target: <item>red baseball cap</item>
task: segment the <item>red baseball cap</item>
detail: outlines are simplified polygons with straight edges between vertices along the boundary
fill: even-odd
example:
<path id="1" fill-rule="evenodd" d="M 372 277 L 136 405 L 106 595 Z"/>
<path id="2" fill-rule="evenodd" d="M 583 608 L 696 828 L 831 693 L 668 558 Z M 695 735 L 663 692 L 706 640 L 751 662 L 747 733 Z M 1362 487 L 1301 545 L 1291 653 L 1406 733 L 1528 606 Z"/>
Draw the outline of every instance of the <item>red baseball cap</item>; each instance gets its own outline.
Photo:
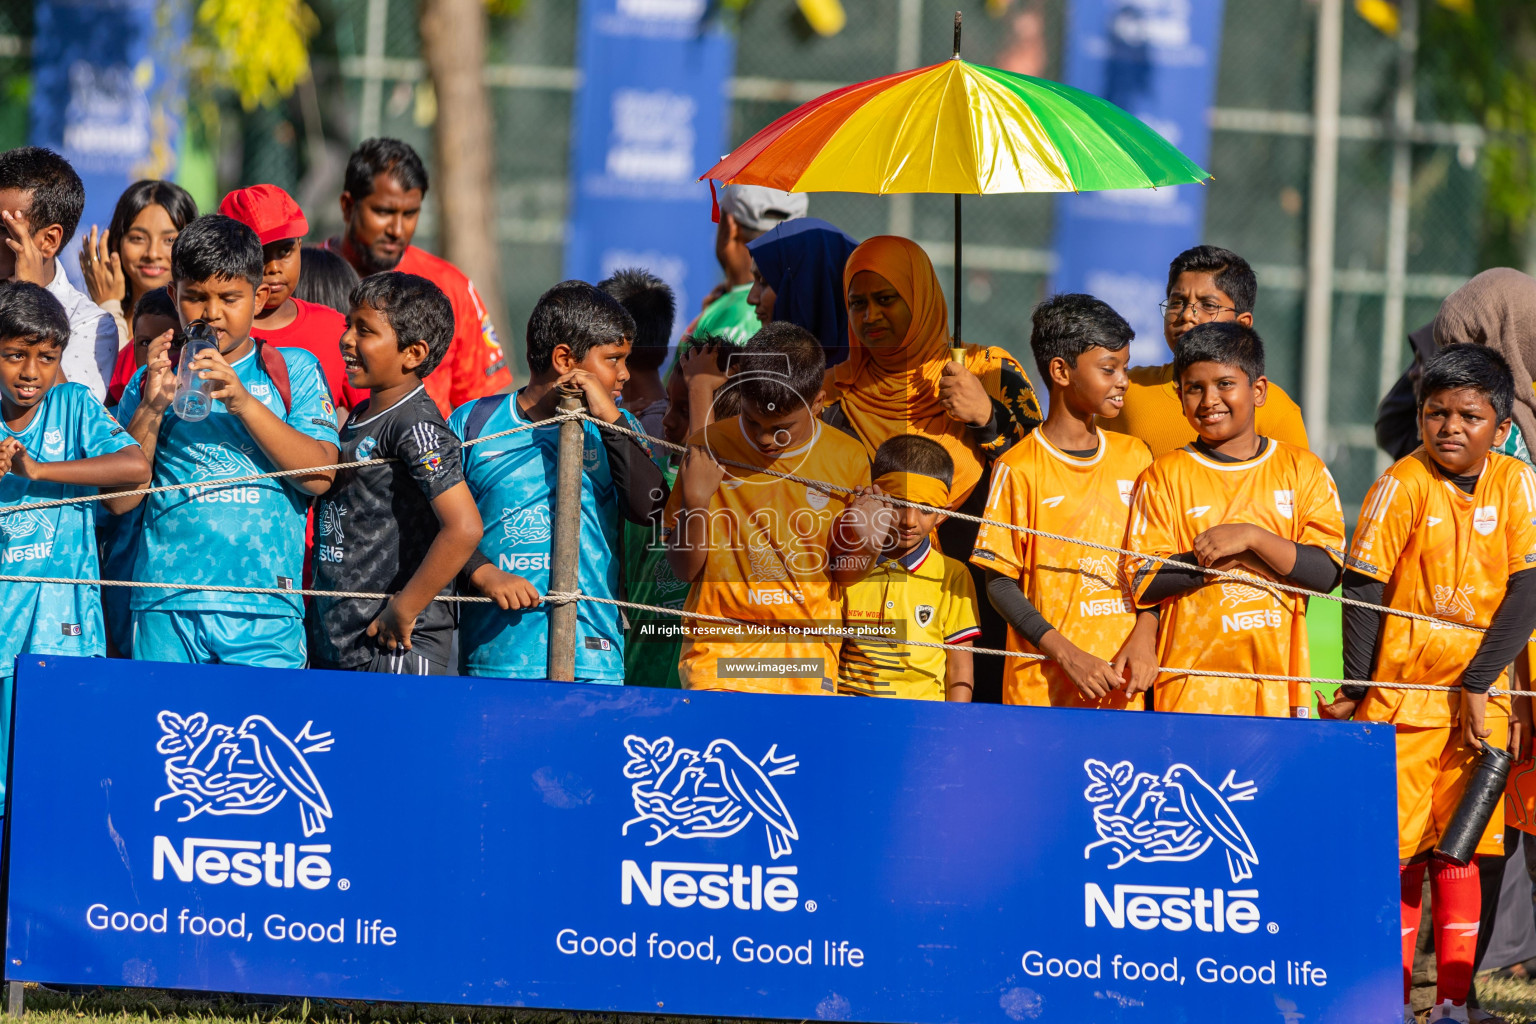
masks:
<path id="1" fill-rule="evenodd" d="M 263 245 L 282 240 L 302 237 L 310 231 L 307 219 L 296 201 L 282 188 L 268 184 L 260 184 L 230 192 L 220 204 L 219 213 L 241 222 L 252 228 Z"/>

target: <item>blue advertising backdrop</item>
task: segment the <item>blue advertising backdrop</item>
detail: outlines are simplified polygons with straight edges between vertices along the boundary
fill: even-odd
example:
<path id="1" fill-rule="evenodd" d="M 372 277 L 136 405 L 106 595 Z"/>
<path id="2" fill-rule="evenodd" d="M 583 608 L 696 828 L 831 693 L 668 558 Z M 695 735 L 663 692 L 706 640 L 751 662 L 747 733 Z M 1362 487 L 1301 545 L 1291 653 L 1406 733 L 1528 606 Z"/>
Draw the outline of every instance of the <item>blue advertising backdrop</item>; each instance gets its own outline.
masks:
<path id="1" fill-rule="evenodd" d="M 1115 103 L 1149 125 L 1201 167 L 1209 168 L 1210 132 L 1208 117 L 1214 94 L 1224 0 L 1075 0 L 1069 5 L 1065 62 L 1066 82 Z M 1137 333 L 1132 345 L 1132 365 L 1157 365 L 1168 360 L 1157 306 L 1165 297 L 1168 262 L 1179 252 L 1201 242 L 1206 191 L 1200 185 L 1155 189 L 1065 194 L 1057 199 L 1055 229 L 1057 268 L 1053 281 L 1054 292 L 1085 292 L 1101 297 L 1125 317 Z"/>
<path id="2" fill-rule="evenodd" d="M 696 177 L 725 154 L 726 86 L 734 65 L 734 38 L 713 20 L 705 21 L 706 0 L 581 0 L 576 55 L 582 81 L 573 108 L 572 202 L 564 265 L 565 276 L 595 282 L 624 267 L 644 267 L 666 281 L 675 292 L 678 314 L 674 334 L 679 334 L 721 275 L 715 257 L 709 188 Z"/>
<path id="3" fill-rule="evenodd" d="M 1397 1022 L 1400 997 L 1392 728 L 1387 726 L 1165 715 L 724 694 L 452 678 L 434 680 L 428 697 L 414 678 L 27 657 L 20 659 L 10 842 L 7 974 L 20 980 L 651 1013 L 892 1021 L 1156 1021 Z M 1316 781 L 1351 779 L 1348 813 L 1317 814 Z M 1348 884 L 1319 888 L 1318 863 L 1334 853 L 1349 864 Z"/>
<path id="4" fill-rule="evenodd" d="M 59 151 L 83 178 L 87 203 L 80 224 L 84 232 L 94 224 L 106 229 L 119 194 L 139 178 L 169 178 L 175 170 L 184 90 L 181 56 L 188 33 L 189 3 L 148 0 L 37 0 L 32 44 L 31 143 Z M 74 233 L 59 262 L 73 282 L 80 284 L 78 257 L 80 231 Z"/>

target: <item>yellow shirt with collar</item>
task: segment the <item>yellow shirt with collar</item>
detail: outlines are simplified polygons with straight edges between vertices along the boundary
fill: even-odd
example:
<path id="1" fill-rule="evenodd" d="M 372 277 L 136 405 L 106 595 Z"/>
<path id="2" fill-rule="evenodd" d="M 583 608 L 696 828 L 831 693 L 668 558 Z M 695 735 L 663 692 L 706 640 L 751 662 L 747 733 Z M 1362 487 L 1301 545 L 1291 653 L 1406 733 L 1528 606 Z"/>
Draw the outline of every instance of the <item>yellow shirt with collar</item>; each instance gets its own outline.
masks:
<path id="1" fill-rule="evenodd" d="M 838 692 L 844 694 L 944 701 L 946 694 L 948 652 L 939 648 L 910 646 L 889 640 L 911 639 L 944 644 L 959 644 L 979 637 L 977 598 L 970 573 L 964 564 L 937 551 L 927 539 L 921 546 L 902 558 L 880 560 L 865 579 L 843 590 L 844 624 L 849 631 L 841 647 Z M 854 633 L 861 628 L 868 631 L 862 637 Z"/>

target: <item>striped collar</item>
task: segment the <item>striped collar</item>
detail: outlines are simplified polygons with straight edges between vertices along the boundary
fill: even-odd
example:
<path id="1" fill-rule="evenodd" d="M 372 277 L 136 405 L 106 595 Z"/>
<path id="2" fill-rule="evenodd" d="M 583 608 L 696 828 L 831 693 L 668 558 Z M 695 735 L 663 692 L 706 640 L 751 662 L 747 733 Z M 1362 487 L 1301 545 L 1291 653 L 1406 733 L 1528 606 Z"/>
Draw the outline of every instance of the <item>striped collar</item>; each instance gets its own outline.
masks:
<path id="1" fill-rule="evenodd" d="M 932 550 L 932 543 L 930 538 L 924 538 L 922 542 L 906 555 L 893 559 L 882 556 L 878 559 L 878 563 L 894 562 L 898 564 L 908 572 L 916 572 L 924 563 Z"/>

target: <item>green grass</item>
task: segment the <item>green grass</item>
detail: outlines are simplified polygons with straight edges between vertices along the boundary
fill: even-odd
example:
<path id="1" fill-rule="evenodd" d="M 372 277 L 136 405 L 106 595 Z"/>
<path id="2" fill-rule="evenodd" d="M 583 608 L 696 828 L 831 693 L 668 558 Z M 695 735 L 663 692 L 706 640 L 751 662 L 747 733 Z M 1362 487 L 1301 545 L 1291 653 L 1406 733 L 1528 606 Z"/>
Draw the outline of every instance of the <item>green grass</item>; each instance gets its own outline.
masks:
<path id="1" fill-rule="evenodd" d="M 1536 1021 L 1536 983 L 1530 980 L 1484 976 L 1478 980 L 1478 990 L 1482 1005 L 1488 1011 L 1497 1014 L 1513 1024 L 1529 1024 Z"/>
<path id="2" fill-rule="evenodd" d="M 340 1000 L 297 1000 L 150 990 L 85 990 L 66 992 L 27 986 L 25 1015 L 30 1024 L 209 1024 L 451 1024 L 700 1024 L 699 1019 L 639 1015 L 583 1014 L 517 1009 L 500 1009 Z M 1512 1024 L 1536 1024 L 1536 981 L 1484 976 L 1478 983 L 1484 1007 Z"/>
<path id="3" fill-rule="evenodd" d="M 700 1024 L 700 1019 L 626 1014 L 585 1014 L 554 1011 L 342 1000 L 313 1000 L 143 989 L 80 989 L 67 992 L 28 984 L 25 995 L 25 1021 L 31 1024 L 169 1024 L 366 1024 L 631 1024 Z"/>
<path id="4" fill-rule="evenodd" d="M 1310 667 L 1309 675 L 1319 678 L 1343 679 L 1342 620 L 1342 604 L 1324 599 L 1314 598 L 1309 600 L 1306 619 Z M 1314 684 L 1314 692 L 1331 701 L 1337 687 L 1327 687 Z"/>

